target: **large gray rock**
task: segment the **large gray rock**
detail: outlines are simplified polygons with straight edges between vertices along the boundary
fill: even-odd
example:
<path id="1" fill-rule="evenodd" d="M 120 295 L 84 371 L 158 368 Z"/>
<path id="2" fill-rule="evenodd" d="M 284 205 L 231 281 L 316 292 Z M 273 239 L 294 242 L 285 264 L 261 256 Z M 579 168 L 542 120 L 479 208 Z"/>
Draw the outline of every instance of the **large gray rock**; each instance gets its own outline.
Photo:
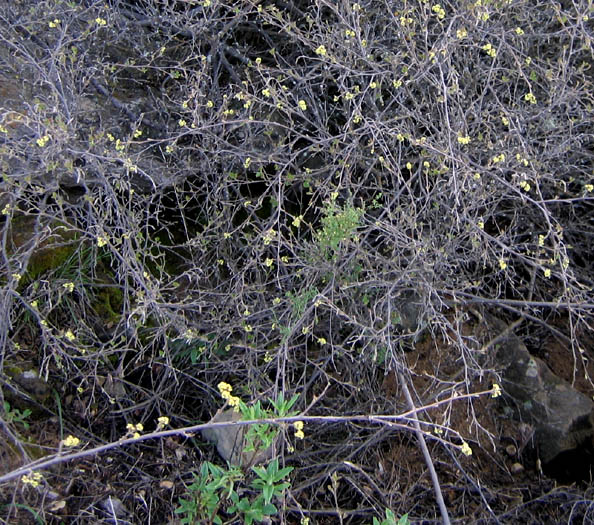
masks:
<path id="1" fill-rule="evenodd" d="M 201 431 L 202 436 L 208 441 L 216 445 L 217 451 L 223 459 L 233 465 L 242 466 L 249 466 L 264 462 L 272 457 L 272 446 L 263 451 L 248 452 L 244 451 L 246 444 L 245 434 L 248 428 L 247 426 L 230 425 L 228 426 L 221 426 L 205 429 Z M 241 414 L 232 409 L 219 410 L 210 421 L 210 423 L 233 422 L 241 420 Z"/>
<path id="2" fill-rule="evenodd" d="M 540 459 L 545 465 L 555 459 L 562 453 L 576 450 L 585 445 L 591 443 L 594 436 L 594 430 L 591 419 L 594 407 L 593 400 L 576 390 L 568 383 L 554 374 L 542 360 L 531 355 L 523 343 L 515 336 L 510 336 L 501 343 L 496 354 L 497 365 L 502 371 L 502 388 L 512 417 L 532 425 L 534 429 L 534 439 L 538 449 Z"/>

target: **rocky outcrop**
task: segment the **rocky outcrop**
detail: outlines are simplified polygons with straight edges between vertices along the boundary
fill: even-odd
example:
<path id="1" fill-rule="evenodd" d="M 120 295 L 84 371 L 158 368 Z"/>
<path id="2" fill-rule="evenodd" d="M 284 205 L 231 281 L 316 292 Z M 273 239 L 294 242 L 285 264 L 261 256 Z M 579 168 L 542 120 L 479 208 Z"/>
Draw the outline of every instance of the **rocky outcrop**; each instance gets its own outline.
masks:
<path id="1" fill-rule="evenodd" d="M 556 460 L 564 453 L 578 451 L 584 447 L 591 447 L 594 433 L 591 416 L 594 408 L 594 403 L 590 398 L 574 389 L 571 385 L 559 377 L 539 358 L 532 356 L 518 337 L 510 336 L 501 343 L 496 354 L 496 361 L 502 375 L 502 386 L 504 393 L 505 410 L 514 418 L 530 424 L 535 429 L 533 438 L 541 460 L 545 466 Z"/>

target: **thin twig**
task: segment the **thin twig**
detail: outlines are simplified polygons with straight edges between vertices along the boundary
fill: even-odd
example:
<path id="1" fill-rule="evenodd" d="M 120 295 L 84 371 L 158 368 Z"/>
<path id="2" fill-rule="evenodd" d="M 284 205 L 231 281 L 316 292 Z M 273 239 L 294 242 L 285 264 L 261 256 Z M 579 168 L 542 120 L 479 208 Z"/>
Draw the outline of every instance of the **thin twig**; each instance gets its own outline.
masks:
<path id="1" fill-rule="evenodd" d="M 422 431 L 416 411 L 413 417 L 413 423 L 416 435 L 432 480 L 433 485 L 436 498 L 442 517 L 444 525 L 451 524 L 449 516 L 443 497 L 438 477 Z M 415 405 L 409 390 L 404 374 L 399 371 L 398 378 L 404 393 L 410 410 L 415 410 Z"/>
<path id="2" fill-rule="evenodd" d="M 410 426 L 406 423 L 420 423 L 415 414 L 440 406 L 453 400 L 459 400 L 478 397 L 482 395 L 491 394 L 492 389 L 470 394 L 454 396 L 422 407 L 414 408 L 399 415 L 364 415 L 342 416 L 306 416 L 302 415 L 278 418 L 269 418 L 254 420 L 243 420 L 227 422 L 209 422 L 176 429 L 156 431 L 136 437 L 126 438 L 88 449 L 70 453 L 54 455 L 46 459 L 42 458 L 27 464 L 4 475 L 0 476 L 0 483 L 6 482 L 31 472 L 46 469 L 58 464 L 99 454 L 109 450 L 149 440 L 177 435 L 186 437 L 190 437 L 196 432 L 207 429 L 230 426 L 243 426 L 257 424 L 271 424 L 278 425 L 302 421 L 310 423 L 345 422 L 363 422 L 381 424 L 404 430 L 410 430 Z M 416 430 L 446 444 L 450 443 L 423 431 L 420 426 Z"/>

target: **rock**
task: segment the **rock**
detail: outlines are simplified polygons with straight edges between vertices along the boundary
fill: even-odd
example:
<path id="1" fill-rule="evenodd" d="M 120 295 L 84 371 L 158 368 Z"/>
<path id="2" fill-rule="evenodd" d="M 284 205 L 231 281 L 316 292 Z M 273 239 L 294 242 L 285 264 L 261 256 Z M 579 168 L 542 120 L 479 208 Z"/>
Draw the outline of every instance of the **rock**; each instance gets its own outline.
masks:
<path id="1" fill-rule="evenodd" d="M 506 454 L 511 457 L 515 456 L 517 452 L 517 448 L 515 445 L 511 444 L 505 448 L 505 450 Z"/>
<path id="2" fill-rule="evenodd" d="M 520 463 L 516 462 L 511 465 L 510 470 L 512 474 L 518 474 L 524 471 L 524 466 Z"/>
<path id="3" fill-rule="evenodd" d="M 247 426 L 236 426 L 231 425 L 205 429 L 201 432 L 204 439 L 216 445 L 218 452 L 224 460 L 234 465 L 244 466 L 247 465 L 253 465 L 264 462 L 272 457 L 272 446 L 264 451 L 248 452 L 242 452 L 245 446 L 245 441 L 244 437 L 247 430 Z M 233 421 L 239 421 L 241 418 L 241 414 L 232 409 L 223 410 L 219 410 L 209 423 Z"/>
<path id="4" fill-rule="evenodd" d="M 512 335 L 502 341 L 496 355 L 496 363 L 502 374 L 502 386 L 507 412 L 514 418 L 532 425 L 534 429 L 534 441 L 538 449 L 543 466 L 551 462 L 561 454 L 591 444 L 594 436 L 594 430 L 590 416 L 594 408 L 594 403 L 588 397 L 574 389 L 571 385 L 554 374 L 542 360 L 531 355 L 520 339 Z"/>

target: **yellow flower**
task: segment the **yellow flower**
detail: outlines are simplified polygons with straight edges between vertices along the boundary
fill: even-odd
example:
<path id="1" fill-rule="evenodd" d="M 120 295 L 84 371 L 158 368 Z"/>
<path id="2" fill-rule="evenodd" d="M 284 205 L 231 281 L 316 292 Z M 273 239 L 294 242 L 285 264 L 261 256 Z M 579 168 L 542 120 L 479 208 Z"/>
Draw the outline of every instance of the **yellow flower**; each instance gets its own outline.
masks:
<path id="1" fill-rule="evenodd" d="M 477 224 L 478 228 L 482 230 L 484 229 L 484 221 L 480 220 L 479 220 Z"/>
<path id="2" fill-rule="evenodd" d="M 324 45 L 320 45 L 315 51 L 316 54 L 323 56 L 325 56 L 327 53 L 326 49 Z"/>
<path id="3" fill-rule="evenodd" d="M 305 101 L 303 100 L 299 100 L 298 104 L 300 109 L 304 111 L 307 109 L 307 105 Z"/>
<path id="4" fill-rule="evenodd" d="M 165 416 L 161 416 L 156 420 L 158 421 L 157 430 L 161 430 L 162 429 L 168 425 L 170 421 L 169 417 Z"/>
<path id="5" fill-rule="evenodd" d="M 585 184 L 585 186 L 584 187 L 587 192 L 592 192 L 594 189 L 594 185 L 592 184 Z"/>
<path id="6" fill-rule="evenodd" d="M 95 22 L 100 26 L 105 26 L 107 23 L 105 19 L 99 17 L 95 19 Z"/>
<path id="7" fill-rule="evenodd" d="M 292 224 L 294 226 L 297 228 L 299 228 L 303 217 L 301 214 L 293 219 Z"/>
<path id="8" fill-rule="evenodd" d="M 470 446 L 469 446 L 467 442 L 463 441 L 463 442 L 460 448 L 463 454 L 467 456 L 473 455 L 472 454 L 472 450 Z"/>
<path id="9" fill-rule="evenodd" d="M 64 334 L 66 338 L 67 339 L 72 342 L 73 341 L 76 339 L 75 336 L 71 330 L 69 330 L 71 329 L 67 330 L 65 334 Z"/>
<path id="10" fill-rule="evenodd" d="M 142 423 L 133 424 L 129 423 L 128 423 L 126 427 L 128 431 L 142 431 L 144 428 Z"/>
<path id="11" fill-rule="evenodd" d="M 61 22 L 60 19 L 56 18 L 54 20 L 49 22 L 49 27 L 52 28 L 56 28 L 60 23 Z"/>
<path id="12" fill-rule="evenodd" d="M 507 268 L 507 264 L 505 260 L 504 259 L 500 259 L 499 261 L 499 265 L 501 270 L 505 270 Z"/>
<path id="13" fill-rule="evenodd" d="M 266 97 L 271 97 L 271 93 L 269 89 L 267 88 L 262 90 L 262 94 Z"/>
<path id="14" fill-rule="evenodd" d="M 22 276 L 21 274 L 17 273 L 13 273 L 12 276 L 13 279 L 18 282 L 21 280 Z"/>
<path id="15" fill-rule="evenodd" d="M 536 98 L 532 92 L 528 92 L 530 93 L 525 94 L 524 99 L 531 104 L 536 104 Z"/>
<path id="16" fill-rule="evenodd" d="M 62 285 L 68 292 L 72 293 L 74 289 L 74 285 L 75 286 L 73 282 L 67 282 Z"/>
<path id="17" fill-rule="evenodd" d="M 246 324 L 244 328 L 245 332 L 249 333 L 253 331 L 253 327 L 249 324 Z"/>
<path id="18" fill-rule="evenodd" d="M 179 119 L 178 123 L 180 127 L 182 127 L 186 126 L 187 122 L 183 119 Z"/>
<path id="19" fill-rule="evenodd" d="M 272 267 L 274 260 L 271 258 L 267 258 L 265 261 L 265 265 L 268 267 Z"/>
<path id="20" fill-rule="evenodd" d="M 298 431 L 295 431 L 294 436 L 298 439 L 304 439 L 304 432 L 300 430 L 296 430 Z"/>
<path id="21" fill-rule="evenodd" d="M 327 344 L 327 340 L 325 338 L 321 337 L 317 339 L 318 344 L 322 345 L 326 345 Z"/>
<path id="22" fill-rule="evenodd" d="M 293 424 L 294 428 L 297 430 L 303 430 L 304 426 L 304 422 L 302 421 L 295 421 Z"/>
<path id="23" fill-rule="evenodd" d="M 137 129 L 138 130 L 135 130 L 133 135 L 135 139 L 136 138 L 137 138 L 141 136 L 142 135 L 142 131 Z"/>
<path id="24" fill-rule="evenodd" d="M 251 157 L 250 159 L 249 157 L 245 159 L 244 164 L 244 168 L 247 169 L 248 169 L 251 163 Z"/>
<path id="25" fill-rule="evenodd" d="M 462 28 L 457 30 L 456 35 L 458 39 L 462 39 L 466 37 L 467 35 L 468 34 L 466 29 L 464 28 Z"/>
<path id="26" fill-rule="evenodd" d="M 546 278 L 550 278 L 551 276 L 551 270 L 548 268 L 547 267 L 544 271 L 544 275 Z"/>
<path id="27" fill-rule="evenodd" d="M 36 140 L 37 145 L 40 147 L 44 147 L 50 139 L 51 137 L 47 134 L 42 137 Z"/>
<path id="28" fill-rule="evenodd" d="M 29 474 L 24 475 L 21 479 L 24 484 L 28 484 L 32 486 L 33 487 L 37 487 L 40 483 L 43 478 L 42 474 L 38 472 L 32 472 Z"/>
<path id="29" fill-rule="evenodd" d="M 73 447 L 78 446 L 81 442 L 79 438 L 75 437 L 76 436 L 69 435 L 61 442 L 63 446 L 68 447 Z"/>
<path id="30" fill-rule="evenodd" d="M 227 399 L 228 404 L 233 407 L 236 408 L 238 407 L 240 402 L 240 398 L 235 396 L 229 396 Z"/>
<path id="31" fill-rule="evenodd" d="M 482 48 L 490 57 L 495 58 L 496 56 L 496 49 L 489 43 L 488 43 L 483 46 L 482 47 Z"/>
<path id="32" fill-rule="evenodd" d="M 515 30 L 516 34 L 518 35 L 522 35 L 524 34 L 524 30 L 520 27 L 516 27 Z"/>
<path id="33" fill-rule="evenodd" d="M 220 382 L 217 386 L 220 392 L 222 397 L 226 399 L 230 396 L 232 390 L 232 386 L 229 384 L 225 382 Z"/>
<path id="34" fill-rule="evenodd" d="M 208 100 L 206 104 L 206 105 L 208 108 L 212 108 L 214 106 L 214 102 L 212 100 Z"/>
<path id="35" fill-rule="evenodd" d="M 494 383 L 492 389 L 492 398 L 496 398 L 502 395 L 500 394 L 502 393 L 500 385 L 496 383 Z"/>
<path id="36" fill-rule="evenodd" d="M 444 18 L 446 13 L 445 12 L 444 8 L 439 4 L 437 4 L 432 6 L 432 11 L 437 14 L 437 15 L 439 19 L 443 19 Z"/>
<path id="37" fill-rule="evenodd" d="M 471 142 L 471 138 L 469 136 L 465 136 L 459 135 L 457 139 L 460 144 L 465 145 L 469 144 Z"/>

